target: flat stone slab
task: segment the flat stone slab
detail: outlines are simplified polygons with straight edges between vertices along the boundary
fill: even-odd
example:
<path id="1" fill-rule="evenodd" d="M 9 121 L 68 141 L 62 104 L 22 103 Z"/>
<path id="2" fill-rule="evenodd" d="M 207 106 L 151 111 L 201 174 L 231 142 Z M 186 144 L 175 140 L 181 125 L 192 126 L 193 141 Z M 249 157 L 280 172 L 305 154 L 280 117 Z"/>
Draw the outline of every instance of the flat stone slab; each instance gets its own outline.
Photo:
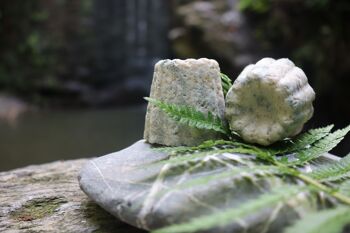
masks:
<path id="1" fill-rule="evenodd" d="M 244 201 L 254 198 L 273 187 L 285 184 L 281 179 L 275 176 L 269 176 L 257 175 L 253 177 L 248 176 L 243 178 L 241 174 L 235 174 L 235 166 L 249 166 L 249 156 L 238 154 L 223 154 L 198 156 L 193 159 L 190 155 L 171 157 L 164 153 L 153 150 L 150 145 L 142 139 L 124 150 L 94 159 L 86 163 L 79 175 L 80 188 L 95 202 L 117 218 L 136 227 L 147 230 L 153 230 L 176 223 L 185 222 L 195 217 L 212 214 L 228 208 L 236 208 Z M 274 210 L 266 210 L 259 212 L 255 216 L 238 223 L 232 223 L 219 229 L 209 229 L 209 232 L 259 232 L 267 227 L 269 232 L 281 232 L 282 228 L 289 224 L 303 213 L 313 210 L 315 206 L 309 202 L 306 197 L 302 195 L 281 208 L 277 217 L 270 221 Z M 318 163 L 323 163 L 335 158 L 331 156 L 323 156 Z"/>

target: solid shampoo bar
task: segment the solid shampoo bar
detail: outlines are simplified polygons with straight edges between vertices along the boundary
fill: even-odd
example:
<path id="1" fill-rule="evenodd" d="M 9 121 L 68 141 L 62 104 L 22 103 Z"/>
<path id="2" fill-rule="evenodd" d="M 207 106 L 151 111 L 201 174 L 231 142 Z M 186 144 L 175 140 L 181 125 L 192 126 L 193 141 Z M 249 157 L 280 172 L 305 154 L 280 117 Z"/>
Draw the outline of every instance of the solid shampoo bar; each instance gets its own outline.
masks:
<path id="1" fill-rule="evenodd" d="M 224 98 L 222 90 L 219 64 L 214 60 L 202 58 L 197 60 L 193 59 L 182 60 L 178 59 L 172 60 L 161 60 L 155 66 L 154 74 L 151 89 L 150 97 L 168 103 L 190 106 L 204 113 L 210 111 L 214 114 L 222 118 L 224 117 Z M 197 145 L 206 140 L 218 138 L 218 134 L 214 132 L 206 130 L 202 130 L 190 127 L 177 122 L 172 119 L 165 113 L 152 104 L 148 104 L 145 123 L 144 137 L 148 142 L 162 145 L 173 146 L 186 145 L 188 146 Z"/>
<path id="2" fill-rule="evenodd" d="M 315 98 L 315 93 L 309 84 L 306 76 L 302 70 L 294 65 L 289 59 L 281 59 L 263 58 L 255 64 L 247 66 L 238 77 L 233 84 L 226 97 L 226 117 L 229 122 L 231 130 L 237 132 L 246 142 L 255 143 L 263 145 L 269 145 L 284 138 L 291 137 L 297 134 L 302 130 L 304 123 L 310 119 L 313 113 L 313 108 L 312 103 Z"/>

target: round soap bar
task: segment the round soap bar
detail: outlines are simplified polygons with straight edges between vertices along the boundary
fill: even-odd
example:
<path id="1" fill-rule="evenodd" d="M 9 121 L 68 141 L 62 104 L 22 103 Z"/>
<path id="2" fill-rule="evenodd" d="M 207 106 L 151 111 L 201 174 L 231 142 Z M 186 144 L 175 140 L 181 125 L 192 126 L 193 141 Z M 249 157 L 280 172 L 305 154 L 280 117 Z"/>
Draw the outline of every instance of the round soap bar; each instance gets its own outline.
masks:
<path id="1" fill-rule="evenodd" d="M 225 117 L 229 121 L 230 129 L 240 135 L 245 142 L 256 143 L 262 145 L 269 145 L 277 141 L 296 135 L 302 130 L 304 123 L 308 121 L 313 115 L 313 108 L 312 103 L 315 98 L 315 93 L 309 84 L 305 73 L 291 61 L 285 58 L 276 60 L 271 58 L 263 58 L 255 64 L 248 65 L 240 74 L 233 84 L 226 97 L 226 104 Z"/>

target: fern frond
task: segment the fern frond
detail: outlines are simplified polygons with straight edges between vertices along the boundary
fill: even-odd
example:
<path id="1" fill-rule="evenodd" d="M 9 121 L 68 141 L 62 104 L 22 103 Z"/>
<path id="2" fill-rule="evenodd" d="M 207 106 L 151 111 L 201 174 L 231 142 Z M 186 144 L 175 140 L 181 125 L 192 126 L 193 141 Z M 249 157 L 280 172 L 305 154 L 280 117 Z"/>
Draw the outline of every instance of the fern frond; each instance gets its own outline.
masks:
<path id="1" fill-rule="evenodd" d="M 284 174 L 283 170 L 275 166 L 267 165 L 258 165 L 251 167 L 233 167 L 232 169 L 212 174 L 210 173 L 207 175 L 192 179 L 168 188 L 163 191 L 159 193 L 159 199 L 163 195 L 170 192 L 179 190 L 183 191 L 188 188 L 192 189 L 197 186 L 210 185 L 210 182 L 214 182 L 219 180 L 228 179 L 231 181 L 239 180 L 244 178 L 257 177 L 264 177 L 274 175 L 279 175 Z"/>
<path id="2" fill-rule="evenodd" d="M 221 80 L 223 92 L 225 97 L 227 93 L 228 92 L 232 85 L 232 82 L 230 78 L 226 75 L 222 73 L 220 73 Z"/>
<path id="3" fill-rule="evenodd" d="M 164 147 L 160 147 L 152 148 L 153 151 L 162 152 L 170 155 L 174 155 L 187 153 L 196 151 L 196 147 L 184 146 L 176 146 L 172 147 L 170 146 L 166 146 Z"/>
<path id="4" fill-rule="evenodd" d="M 249 167 L 236 167 L 230 170 L 223 172 L 209 175 L 193 179 L 173 187 L 179 189 L 192 188 L 197 185 L 205 185 L 209 183 L 210 181 L 221 180 L 227 178 L 237 179 L 252 176 L 262 176 L 274 174 L 283 174 L 282 170 L 275 166 L 269 165 L 255 165 L 257 166 Z"/>
<path id="5" fill-rule="evenodd" d="M 217 146 L 228 145 L 232 143 L 232 141 L 222 140 L 208 140 L 197 146 L 191 146 L 193 147 L 187 146 L 167 147 L 163 147 L 155 148 L 154 150 L 161 152 L 167 153 L 172 155 L 188 153 L 195 152 L 201 150 L 212 150 L 216 149 Z"/>
<path id="6" fill-rule="evenodd" d="M 350 180 L 347 180 L 345 181 L 339 185 L 339 189 L 338 192 L 350 197 Z"/>
<path id="7" fill-rule="evenodd" d="M 156 106 L 164 112 L 170 117 L 174 120 L 178 122 L 195 128 L 202 129 L 211 130 L 222 133 L 226 135 L 230 134 L 229 130 L 225 122 L 215 115 L 210 112 L 208 112 L 207 116 L 203 113 L 191 107 L 165 103 L 161 101 L 152 98 L 146 97 L 145 98 L 148 102 Z"/>
<path id="8" fill-rule="evenodd" d="M 175 155 L 189 153 L 193 153 L 199 151 L 205 151 L 216 150 L 222 148 L 229 148 L 240 147 L 247 148 L 256 149 L 256 147 L 252 145 L 243 143 L 241 142 L 235 141 L 221 140 L 211 140 L 205 141 L 201 144 L 198 146 L 186 147 L 188 146 L 168 147 L 162 147 L 154 148 L 153 150 L 170 154 L 171 155 Z"/>
<path id="9" fill-rule="evenodd" d="M 313 178 L 322 181 L 334 181 L 342 179 L 347 178 L 350 176 L 350 154 L 347 155 L 347 156 L 343 158 L 338 161 L 318 167 L 318 168 L 310 173 L 308 174 Z"/>
<path id="10" fill-rule="evenodd" d="M 318 157 L 327 152 L 328 152 L 334 148 L 345 136 L 350 130 L 350 125 L 345 128 L 341 129 L 329 134 L 316 142 L 308 148 L 305 149 L 298 152 L 297 153 L 297 161 L 290 162 L 289 165 L 301 165 Z"/>
<path id="11" fill-rule="evenodd" d="M 293 186 L 289 185 L 290 186 L 282 186 L 274 188 L 271 192 L 261 195 L 255 199 L 248 201 L 237 207 L 231 208 L 217 212 L 212 214 L 199 217 L 193 219 L 187 222 L 173 225 L 156 230 L 154 233 L 167 233 L 198 232 L 207 230 L 213 228 L 217 227 L 221 227 L 248 216 L 253 213 L 260 211 L 266 208 L 272 207 L 281 202 L 285 202 L 294 196 L 303 191 L 300 187 Z"/>
<path id="12" fill-rule="evenodd" d="M 307 215 L 290 227 L 286 229 L 285 233 L 295 233 L 299 232 L 308 233 L 341 233 L 343 229 L 346 225 L 350 223 L 350 207 L 340 206 L 334 209 L 323 210 L 318 212 L 311 213 Z"/>
<path id="13" fill-rule="evenodd" d="M 301 150 L 321 139 L 328 135 L 334 126 L 335 125 L 330 125 L 325 127 L 314 129 L 312 129 L 304 133 L 299 135 L 295 138 L 291 140 L 283 141 L 271 148 L 271 152 L 275 154 L 282 154 L 289 153 Z"/>
<path id="14" fill-rule="evenodd" d="M 195 153 L 186 154 L 181 156 L 170 157 L 169 159 L 165 160 L 158 161 L 154 163 L 150 164 L 150 165 L 154 166 L 155 165 L 160 165 L 169 164 L 172 166 L 176 166 L 185 163 L 191 162 L 205 158 L 206 156 L 213 155 L 219 155 L 225 153 L 234 153 L 247 154 L 251 155 L 256 153 L 256 151 L 250 148 L 236 147 L 237 148 L 218 149 L 206 151 Z"/>

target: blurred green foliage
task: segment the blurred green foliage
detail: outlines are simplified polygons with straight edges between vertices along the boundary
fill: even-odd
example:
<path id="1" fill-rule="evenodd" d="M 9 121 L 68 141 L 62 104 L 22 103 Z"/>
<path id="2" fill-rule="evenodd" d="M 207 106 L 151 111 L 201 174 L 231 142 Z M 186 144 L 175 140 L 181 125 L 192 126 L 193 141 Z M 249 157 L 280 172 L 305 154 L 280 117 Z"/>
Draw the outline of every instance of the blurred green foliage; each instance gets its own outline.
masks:
<path id="1" fill-rule="evenodd" d="M 246 10 L 252 10 L 259 13 L 265 12 L 269 9 L 270 5 L 270 0 L 240 0 L 238 4 L 238 8 L 243 11 Z"/>
<path id="2" fill-rule="evenodd" d="M 49 96 L 67 96 L 66 81 L 74 81 L 74 89 L 77 83 L 82 86 L 101 85 L 111 81 L 95 77 L 91 72 L 92 67 L 96 67 L 96 35 L 100 33 L 103 46 L 107 42 L 111 44 L 116 43 L 107 32 L 96 33 L 95 23 L 91 21 L 94 0 L 27 0 L 22 2 L 0 1 L 0 90 L 22 95 L 33 100 L 41 101 Z M 317 100 L 324 101 L 324 104 L 337 103 L 342 99 L 350 99 L 350 92 L 347 91 L 350 62 L 348 55 L 350 48 L 350 30 L 348 24 L 350 20 L 350 0 L 339 0 L 335 1 L 323 0 L 238 0 L 239 7 L 249 21 L 249 27 L 253 28 L 259 54 L 266 56 L 283 57 L 289 57 L 305 70 L 317 92 L 318 96 Z M 332 105 L 332 112 L 338 112 L 343 115 L 350 113 L 342 108 Z M 221 0 L 219 5 L 228 11 L 229 5 L 227 0 Z M 188 40 L 191 50 L 199 43 Z M 118 22 L 108 22 L 109 27 L 118 27 Z M 208 56 L 212 55 L 211 51 L 203 51 L 202 56 Z M 106 66 L 105 59 L 99 66 Z M 108 18 L 104 17 L 103 24 L 106 24 Z M 181 0 L 180 2 L 188 3 L 193 1 Z M 213 57 L 220 61 L 222 57 Z M 198 38 L 203 38 L 199 31 Z M 234 26 L 227 30 L 235 30 Z M 116 35 L 120 32 L 110 32 Z M 212 1 L 202 1 L 208 3 Z"/>
<path id="3" fill-rule="evenodd" d="M 329 100 L 330 95 L 333 96 L 338 95 L 333 91 L 337 90 L 338 94 L 350 99 L 349 93 L 344 86 L 344 84 L 350 84 L 348 77 L 350 73 L 349 69 L 350 65 L 350 59 L 348 59 L 348 54 L 350 50 L 350 28 L 348 24 L 350 21 L 350 1 L 346 0 L 331 1 L 327 0 L 297 0 L 293 1 L 283 0 L 240 0 L 241 9 L 245 12 L 250 20 L 252 25 L 255 29 L 255 35 L 261 46 L 265 54 L 273 54 L 281 56 L 289 57 L 299 65 L 301 65 L 308 75 L 319 96 L 325 97 L 324 100 Z M 334 103 L 340 102 L 336 98 L 331 100 Z"/>
<path id="4" fill-rule="evenodd" d="M 52 65 L 54 58 L 49 51 L 49 41 L 46 36 L 40 29 L 40 25 L 48 17 L 48 13 L 39 7 L 39 1 L 31 0 L 21 2 L 21 4 L 14 4 L 13 2 L 5 1 L 1 2 L 0 35 L 0 87 L 5 90 L 24 92 L 29 89 L 34 87 L 40 76 L 51 73 Z"/>
<path id="5" fill-rule="evenodd" d="M 240 0 L 240 5 L 242 10 L 247 17 L 254 30 L 256 40 L 265 56 L 282 57 L 288 57 L 304 70 L 308 77 L 311 84 L 316 91 L 315 112 L 310 124 L 314 127 L 323 124 L 329 124 L 334 123 L 338 126 L 344 126 L 349 123 L 350 115 L 350 110 L 349 106 L 350 94 L 349 90 L 350 84 L 350 60 L 349 56 L 350 46 L 350 1 L 346 0 L 339 0 L 335 1 L 323 0 Z M 338 150 L 347 152 L 350 141 L 349 137 L 345 143 L 342 143 Z"/>
<path id="6" fill-rule="evenodd" d="M 270 8 L 271 10 L 271 4 L 275 2 L 275 3 L 278 1 L 268 0 L 239 0 L 238 5 L 239 9 L 242 10 L 251 10 L 260 13 L 268 11 Z M 301 2 L 306 6 L 311 7 L 326 7 L 329 2 L 329 0 L 305 0 Z M 283 2 L 284 0 L 280 1 Z"/>
<path id="7" fill-rule="evenodd" d="M 51 97 L 60 96 L 60 92 L 66 92 L 64 86 L 64 79 L 70 79 L 68 72 L 76 64 L 70 55 L 75 52 L 78 35 L 87 34 L 79 30 L 79 25 L 83 15 L 88 13 L 89 0 L 83 1 L 53 0 L 55 1 L 35 0 L 20 1 L 22 2 L 0 1 L 0 90 L 22 96 L 35 103 L 42 104 L 52 101 Z"/>

